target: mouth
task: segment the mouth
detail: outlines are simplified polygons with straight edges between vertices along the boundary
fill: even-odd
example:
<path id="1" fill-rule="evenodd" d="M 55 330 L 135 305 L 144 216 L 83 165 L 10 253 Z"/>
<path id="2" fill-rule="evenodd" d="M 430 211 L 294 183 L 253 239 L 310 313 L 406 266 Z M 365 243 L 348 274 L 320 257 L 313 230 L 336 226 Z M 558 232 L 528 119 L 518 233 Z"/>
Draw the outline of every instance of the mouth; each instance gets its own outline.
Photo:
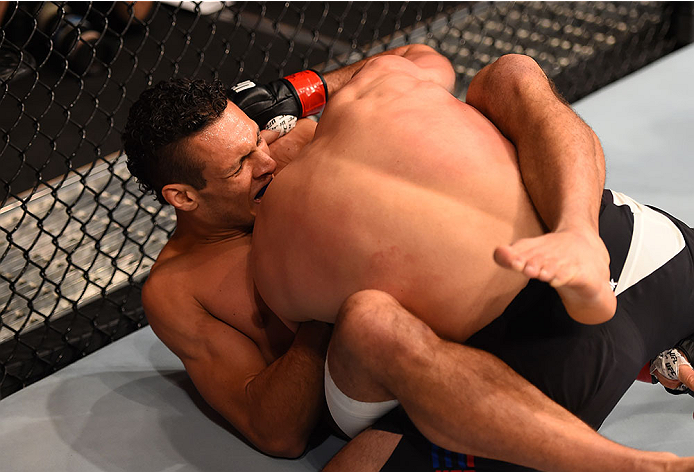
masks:
<path id="1" fill-rule="evenodd" d="M 259 192 L 255 195 L 254 200 L 256 202 L 260 202 L 261 199 L 265 193 L 272 180 L 270 180 L 266 185 L 261 188 Z"/>

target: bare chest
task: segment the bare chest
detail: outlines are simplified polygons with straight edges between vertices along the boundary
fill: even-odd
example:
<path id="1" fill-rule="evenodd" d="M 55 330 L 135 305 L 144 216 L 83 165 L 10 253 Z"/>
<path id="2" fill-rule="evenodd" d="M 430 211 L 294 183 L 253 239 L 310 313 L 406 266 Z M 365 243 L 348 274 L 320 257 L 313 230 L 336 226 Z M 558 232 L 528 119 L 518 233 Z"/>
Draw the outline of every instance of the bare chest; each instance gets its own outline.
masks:
<path id="1" fill-rule="evenodd" d="M 222 321 L 252 339 L 260 349 L 267 361 L 272 362 L 290 347 L 294 335 L 265 304 L 257 293 L 248 268 L 248 251 L 228 253 L 222 252 L 206 259 L 214 262 L 198 267 L 190 273 L 191 279 L 195 280 L 195 298 L 210 315 Z"/>

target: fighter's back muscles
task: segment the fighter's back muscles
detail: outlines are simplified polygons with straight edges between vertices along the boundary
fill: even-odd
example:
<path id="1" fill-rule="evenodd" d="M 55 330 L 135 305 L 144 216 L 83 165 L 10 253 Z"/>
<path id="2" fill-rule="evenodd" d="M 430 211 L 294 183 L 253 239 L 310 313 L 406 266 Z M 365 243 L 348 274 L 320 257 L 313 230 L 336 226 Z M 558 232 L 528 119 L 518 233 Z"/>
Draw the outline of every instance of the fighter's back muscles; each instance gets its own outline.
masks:
<path id="1" fill-rule="evenodd" d="M 424 45 L 414 44 L 393 49 L 330 73 L 325 76 L 331 101 L 337 91 L 343 89 L 346 84 L 351 81 L 365 68 L 372 68 L 376 62 L 377 65 L 398 63 L 400 67 L 406 67 L 408 62 L 416 66 L 418 70 L 416 73 L 420 79 L 436 83 L 452 93 L 455 83 L 455 74 L 449 61 L 429 47 Z M 400 57 L 400 59 L 391 60 L 395 57 Z M 403 57 L 406 61 L 402 61 Z"/>
<path id="2" fill-rule="evenodd" d="M 257 282 L 264 299 L 282 316 L 312 316 L 326 320 L 334 317 L 341 302 L 350 294 L 367 287 L 388 291 L 442 335 L 461 340 L 499 313 L 525 283 L 522 278 L 493 266 L 491 255 L 496 244 L 508 243 L 518 237 L 541 234 L 522 183 L 511 144 L 479 112 L 453 98 L 440 84 L 429 81 L 417 64 L 387 55 L 369 62 L 349 84 L 331 99 L 316 132 L 316 138 L 303 155 L 280 175 L 266 195 L 256 225 L 254 254 Z M 287 234 L 279 227 L 292 224 L 286 251 L 267 249 L 274 239 Z M 456 326 L 437 326 L 445 312 Z M 479 320 L 477 314 L 484 313 L 485 320 Z"/>

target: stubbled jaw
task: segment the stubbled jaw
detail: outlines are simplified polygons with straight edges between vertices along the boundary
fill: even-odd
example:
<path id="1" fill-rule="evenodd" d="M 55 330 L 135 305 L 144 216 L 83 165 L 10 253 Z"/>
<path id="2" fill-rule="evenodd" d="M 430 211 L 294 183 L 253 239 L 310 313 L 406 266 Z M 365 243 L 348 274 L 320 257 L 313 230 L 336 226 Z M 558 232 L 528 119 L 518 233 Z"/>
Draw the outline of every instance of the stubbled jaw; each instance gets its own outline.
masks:
<path id="1" fill-rule="evenodd" d="M 262 197 L 266 191 L 272 180 L 270 180 L 266 185 L 261 188 L 254 198 L 254 202 L 259 203 L 260 203 Z"/>

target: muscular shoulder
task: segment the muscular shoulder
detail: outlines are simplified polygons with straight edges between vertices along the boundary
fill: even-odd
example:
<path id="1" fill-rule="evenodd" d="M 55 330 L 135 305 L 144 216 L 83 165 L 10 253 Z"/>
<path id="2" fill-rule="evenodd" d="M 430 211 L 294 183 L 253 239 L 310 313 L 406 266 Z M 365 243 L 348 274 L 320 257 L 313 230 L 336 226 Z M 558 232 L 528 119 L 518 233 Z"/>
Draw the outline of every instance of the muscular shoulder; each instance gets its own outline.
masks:
<path id="1" fill-rule="evenodd" d="M 195 256 L 195 251 L 188 247 L 181 248 L 174 240 L 170 240 L 162 250 L 151 270 L 142 290 L 142 304 L 150 324 L 158 335 L 164 331 L 190 329 L 196 318 L 208 314 L 197 300 L 196 293 L 199 289 L 201 282 L 197 267 L 205 265 L 201 258 Z"/>
<path id="2" fill-rule="evenodd" d="M 188 247 L 184 250 L 169 250 L 165 248 L 153 268 L 143 288 L 142 301 L 148 319 L 154 331 L 169 348 L 175 351 L 190 351 L 207 336 L 203 328 L 212 325 L 233 329 L 252 337 L 257 337 L 259 310 L 255 297 L 254 285 L 250 278 L 248 266 L 248 247 L 242 243 L 232 241 L 198 249 Z"/>
<path id="3" fill-rule="evenodd" d="M 155 264 L 142 288 L 142 304 L 150 324 L 156 332 L 163 325 L 173 325 L 184 319 L 183 314 L 195 308 L 193 301 L 194 299 L 191 286 L 186 281 L 185 262 L 175 258 Z"/>
<path id="4" fill-rule="evenodd" d="M 379 56 L 366 64 L 358 74 L 344 87 L 331 98 L 331 102 L 328 108 L 341 108 L 340 114 L 344 113 L 345 109 L 353 109 L 357 115 L 367 113 L 372 117 L 374 112 L 380 115 L 391 115 L 393 105 L 397 108 L 404 106 L 420 105 L 424 103 L 423 97 L 440 101 L 441 98 L 450 99 L 450 92 L 436 80 L 431 80 L 431 71 L 423 69 L 406 59 L 398 56 Z"/>
<path id="5" fill-rule="evenodd" d="M 403 73 L 415 73 L 419 68 L 410 60 L 398 55 L 383 55 L 374 57 L 368 61 L 357 75 L 364 74 L 382 73 L 388 71 Z"/>
<path id="6" fill-rule="evenodd" d="M 369 61 L 363 67 L 342 90 L 343 94 L 350 91 L 355 92 L 361 89 L 372 89 L 383 84 L 393 87 L 404 81 L 424 80 L 420 69 L 412 62 L 402 57 L 393 55 L 377 56 Z"/>
<path id="7" fill-rule="evenodd" d="M 447 59 L 430 48 L 422 45 L 412 45 L 407 47 L 406 55 L 388 54 L 376 56 L 370 59 L 354 77 L 347 87 L 355 88 L 385 84 L 387 88 L 393 89 L 404 84 L 407 88 L 418 83 L 435 86 L 449 92 L 453 91 L 455 83 L 455 74 L 450 63 Z"/>
<path id="8" fill-rule="evenodd" d="M 180 248 L 178 244 L 172 239 L 163 248 L 157 258 L 143 287 L 143 303 L 150 303 L 160 298 L 168 298 L 170 294 L 175 298 L 179 298 L 187 295 L 186 291 L 187 285 L 183 283 L 187 277 L 188 269 L 190 255 L 190 251 Z M 183 285 L 183 291 L 175 290 L 179 285 Z"/>
<path id="9" fill-rule="evenodd" d="M 172 296 L 177 299 L 185 297 L 186 293 L 174 289 L 183 277 L 182 271 L 176 270 L 177 265 L 176 261 L 166 261 L 166 262 L 155 264 L 143 286 L 142 293 L 142 300 L 146 310 L 157 307 L 156 302 L 165 300 Z"/>
<path id="10" fill-rule="evenodd" d="M 190 359 L 198 359 L 205 353 L 208 343 L 210 326 L 215 326 L 219 329 L 234 328 L 213 315 L 199 300 L 199 277 L 191 270 L 187 258 L 177 257 L 155 265 L 143 287 L 142 294 L 142 304 L 151 327 L 159 339 L 186 364 Z"/>

